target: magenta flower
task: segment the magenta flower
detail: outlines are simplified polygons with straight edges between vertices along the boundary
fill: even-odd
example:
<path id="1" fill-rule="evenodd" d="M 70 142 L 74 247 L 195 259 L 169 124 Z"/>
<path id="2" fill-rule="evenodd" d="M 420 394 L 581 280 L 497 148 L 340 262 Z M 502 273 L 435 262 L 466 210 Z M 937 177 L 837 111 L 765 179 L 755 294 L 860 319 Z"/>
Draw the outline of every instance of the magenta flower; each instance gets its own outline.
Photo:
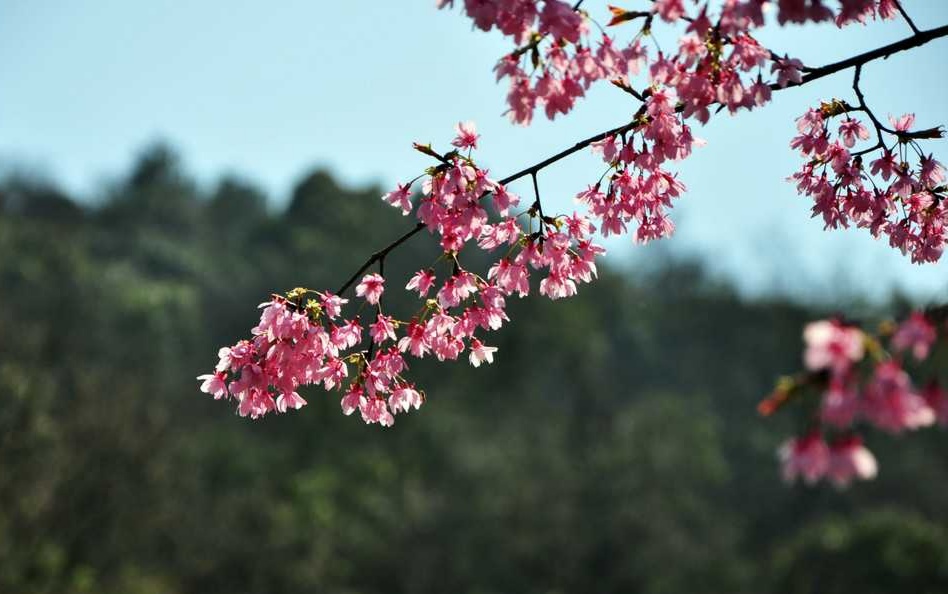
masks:
<path id="1" fill-rule="evenodd" d="M 875 478 L 879 469 L 876 460 L 872 453 L 862 444 L 862 440 L 856 436 L 850 436 L 833 442 L 829 449 L 829 464 L 827 472 L 827 476 L 834 485 L 841 488 L 848 486 L 853 479 L 868 480 Z"/>
<path id="2" fill-rule="evenodd" d="M 410 199 L 411 193 L 411 184 L 398 184 L 396 189 L 383 195 L 382 199 L 393 206 L 401 209 L 403 215 L 409 215 L 412 209 L 412 204 Z"/>
<path id="3" fill-rule="evenodd" d="M 859 409 L 859 402 L 856 387 L 850 379 L 843 379 L 835 375 L 831 380 L 828 388 L 822 397 L 820 415 L 823 422 L 841 428 L 850 427 Z"/>
<path id="4" fill-rule="evenodd" d="M 480 137 L 476 132 L 475 122 L 469 121 L 467 122 L 460 122 L 455 126 L 456 136 L 450 144 L 461 149 L 469 148 L 470 149 L 477 149 L 477 141 Z"/>
<path id="5" fill-rule="evenodd" d="M 379 314 L 376 322 L 369 326 L 369 333 L 374 343 L 379 344 L 387 340 L 395 341 L 397 339 L 395 331 L 394 318 L 381 314 Z"/>
<path id="6" fill-rule="evenodd" d="M 829 469 L 830 459 L 830 450 L 818 431 L 813 431 L 805 436 L 789 440 L 780 447 L 778 454 L 783 466 L 782 470 L 784 481 L 791 482 L 801 476 L 806 483 L 813 484 L 825 476 Z"/>
<path id="7" fill-rule="evenodd" d="M 913 125 L 915 120 L 915 114 L 904 114 L 898 118 L 896 118 L 891 115 L 888 116 L 891 126 L 898 132 L 908 132 Z"/>
<path id="8" fill-rule="evenodd" d="M 910 350 L 915 358 L 920 361 L 927 358 L 931 347 L 937 339 L 937 333 L 935 328 L 922 312 L 913 312 L 911 316 L 899 325 L 891 340 L 892 347 L 898 351 Z"/>
<path id="9" fill-rule="evenodd" d="M 406 286 L 406 290 L 412 290 L 417 291 L 420 297 L 425 296 L 433 285 L 436 279 L 434 273 L 431 269 L 419 271 L 410 279 Z"/>
<path id="10" fill-rule="evenodd" d="M 852 363 L 860 360 L 864 357 L 863 333 L 857 328 L 846 326 L 835 320 L 821 320 L 807 325 L 804 330 L 804 339 L 806 343 L 806 350 L 804 354 L 804 362 L 807 369 L 814 371 L 829 369 L 837 373 L 845 372 L 850 367 Z"/>
<path id="11" fill-rule="evenodd" d="M 862 414 L 866 419 L 880 429 L 892 433 L 899 433 L 905 430 L 913 430 L 933 424 L 935 420 L 935 413 L 923 397 L 914 391 L 909 377 L 897 361 L 889 360 L 877 365 L 873 377 L 865 389 Z"/>
<path id="12" fill-rule="evenodd" d="M 414 385 L 404 384 L 400 384 L 393 392 L 388 401 L 388 405 L 392 412 L 396 414 L 400 412 L 408 412 L 413 408 L 418 410 L 424 401 L 424 399 L 421 394 L 415 390 Z"/>
<path id="13" fill-rule="evenodd" d="M 384 291 L 384 278 L 380 275 L 375 273 L 371 273 L 364 276 L 361 281 L 356 287 L 356 295 L 363 298 L 369 303 L 373 305 L 377 305 Z"/>
<path id="14" fill-rule="evenodd" d="M 485 361 L 489 364 L 493 363 L 493 353 L 497 351 L 497 348 L 483 345 L 477 338 L 472 338 L 470 344 L 470 350 L 469 359 L 471 366 L 478 367 Z"/>
<path id="15" fill-rule="evenodd" d="M 792 59 L 786 57 L 775 59 L 771 67 L 771 72 L 777 72 L 777 84 L 782 88 L 791 83 L 798 84 L 802 82 L 802 75 L 801 70 L 803 66 L 802 62 L 798 59 Z"/>
<path id="16" fill-rule="evenodd" d="M 307 403 L 297 392 L 293 391 L 282 394 L 276 399 L 276 410 L 284 414 L 289 409 L 298 410 L 307 404 Z"/>
<path id="17" fill-rule="evenodd" d="M 946 180 L 945 170 L 941 163 L 936 160 L 930 155 L 920 159 L 919 168 L 919 181 L 925 188 L 931 188 L 939 185 Z"/>
<path id="18" fill-rule="evenodd" d="M 341 401 L 341 406 L 343 413 L 347 416 L 351 415 L 356 409 L 361 409 L 366 400 L 362 386 L 358 384 L 353 384 L 343 397 Z"/>
<path id="19" fill-rule="evenodd" d="M 197 379 L 203 382 L 200 388 L 201 391 L 210 395 L 216 400 L 226 397 L 228 392 L 227 386 L 225 382 L 226 378 L 226 374 L 222 372 L 198 376 Z"/>
<path id="20" fill-rule="evenodd" d="M 839 130 L 839 135 L 846 147 L 852 148 L 855 144 L 856 140 L 867 140 L 869 137 L 869 132 L 858 120 L 851 118 L 846 118 L 840 123 Z"/>

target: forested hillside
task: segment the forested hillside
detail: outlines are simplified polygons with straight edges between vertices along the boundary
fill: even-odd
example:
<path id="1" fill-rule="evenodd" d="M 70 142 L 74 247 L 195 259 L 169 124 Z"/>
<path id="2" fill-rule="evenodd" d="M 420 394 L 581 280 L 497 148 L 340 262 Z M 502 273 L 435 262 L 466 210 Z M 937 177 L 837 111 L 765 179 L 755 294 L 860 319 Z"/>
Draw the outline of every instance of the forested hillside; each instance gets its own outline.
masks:
<path id="1" fill-rule="evenodd" d="M 883 469 L 876 480 L 845 491 L 782 484 L 774 450 L 793 429 L 793 415 L 761 420 L 754 408 L 777 374 L 799 368 L 801 326 L 826 312 L 775 299 L 748 303 L 727 287 L 707 281 L 698 265 L 672 262 L 648 272 L 610 273 L 566 303 L 535 299 L 510 304 L 514 323 L 492 337 L 499 349 L 493 366 L 414 364 L 429 401 L 388 430 L 339 415 L 337 394 L 303 393 L 310 405 L 298 412 L 253 422 L 236 417 L 232 406 L 199 394 L 196 377 L 214 365 L 216 348 L 245 336 L 268 293 L 304 284 L 335 287 L 373 250 L 398 234 L 405 223 L 379 200 L 381 190 L 340 188 L 329 173 L 314 171 L 298 184 L 286 209 L 277 211 L 253 184 L 232 176 L 203 191 L 167 148 L 153 146 L 124 176 L 90 200 L 79 201 L 45 181 L 13 175 L 0 186 L 0 592 L 19 593 L 486 593 L 925 593 L 948 592 L 948 451 L 940 428 L 898 438 L 873 433 L 869 442 Z M 389 279 L 408 278 L 409 264 L 434 258 L 435 244 L 421 237 L 387 263 Z"/>

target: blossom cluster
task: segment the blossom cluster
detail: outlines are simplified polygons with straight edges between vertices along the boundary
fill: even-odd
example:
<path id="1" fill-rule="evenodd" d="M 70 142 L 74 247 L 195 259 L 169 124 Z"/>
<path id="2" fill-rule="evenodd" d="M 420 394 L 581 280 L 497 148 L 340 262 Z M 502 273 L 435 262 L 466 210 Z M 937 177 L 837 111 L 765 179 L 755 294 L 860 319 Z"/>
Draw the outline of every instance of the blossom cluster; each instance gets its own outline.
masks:
<path id="1" fill-rule="evenodd" d="M 654 0 L 648 10 L 628 10 L 610 6 L 611 16 L 608 27 L 641 20 L 642 25 L 631 39 L 623 43 L 610 34 L 577 4 L 572 7 L 562 0 L 464 0 L 464 9 L 476 27 L 487 32 L 495 28 L 514 41 L 516 48 L 500 59 L 495 67 L 497 80 L 509 79 L 508 114 L 512 122 L 529 126 L 536 108 L 541 106 L 549 120 L 569 112 L 595 82 L 607 80 L 639 97 L 630 81 L 647 69 L 651 83 L 673 85 L 682 101 L 686 117 L 694 116 L 707 123 L 712 105 L 725 106 L 730 112 L 762 106 L 770 99 L 772 83 L 781 86 L 801 82 L 803 65 L 799 60 L 778 56 L 761 46 L 750 32 L 764 24 L 765 0 L 731 0 L 716 8 L 712 2 L 696 2 L 690 12 L 684 0 Z M 897 15 L 894 0 L 842 0 L 836 13 L 819 0 L 781 0 L 778 4 L 778 19 L 780 23 L 833 20 L 840 26 L 874 17 L 889 19 Z M 667 23 L 686 25 L 675 54 L 666 56 L 660 50 L 652 61 L 644 42 L 656 17 Z M 437 0 L 438 8 L 453 6 L 454 0 Z M 768 69 L 775 81 L 764 82 L 762 71 Z M 597 36 L 590 34 L 590 21 L 602 32 Z"/>
<path id="2" fill-rule="evenodd" d="M 889 117 L 891 128 L 873 120 L 874 134 L 852 113 L 863 108 L 854 108 L 843 102 L 836 100 L 825 104 L 818 109 L 810 109 L 796 121 L 799 134 L 790 143 L 806 160 L 802 168 L 791 176 L 799 192 L 814 199 L 813 215 L 822 217 L 826 228 L 847 227 L 851 224 L 869 230 L 874 237 L 886 236 L 890 245 L 911 256 L 913 263 L 934 262 L 940 259 L 947 241 L 948 209 L 945 203 L 945 168 L 931 154 L 925 155 L 916 141 L 920 138 L 940 137 L 939 129 L 914 130 L 914 114 Z M 877 143 L 864 150 L 852 150 L 860 143 L 866 143 L 874 135 Z M 891 143 L 885 143 L 885 136 L 893 137 Z"/>
<path id="3" fill-rule="evenodd" d="M 544 216 L 538 198 L 530 209 L 513 214 L 521 199 L 491 177 L 469 157 L 479 138 L 473 123 L 459 123 L 452 151 L 442 156 L 429 147 L 416 145 L 419 150 L 438 159 L 423 177 L 420 196 L 413 201 L 412 187 L 419 177 L 381 197 L 405 215 L 412 215 L 438 239 L 442 252 L 432 267 L 417 271 L 407 282 L 404 289 L 417 294 L 422 303 L 416 313 L 404 321 L 382 311 L 387 279 L 380 273 L 365 274 L 355 287 L 355 302 L 328 291 L 299 288 L 265 302 L 259 324 L 251 330 L 253 338 L 221 350 L 215 373 L 200 376 L 202 390 L 217 399 L 234 398 L 239 415 L 258 418 L 270 412 L 301 408 L 306 402 L 298 393 L 300 386 L 315 385 L 341 392 L 341 408 L 347 416 L 358 410 L 364 422 L 392 426 L 396 414 L 419 408 L 425 397 L 405 376 L 409 358 L 432 356 L 441 361 L 459 359 L 464 352 L 473 367 L 492 362 L 497 349 L 482 342 L 483 334 L 499 329 L 509 319 L 505 311 L 507 297 L 529 295 L 532 275 L 539 276 L 538 293 L 554 299 L 575 295 L 580 284 L 591 282 L 597 273 L 595 258 L 605 251 L 591 240 L 596 228 L 585 215 Z M 467 248 L 501 252 L 483 276 L 464 268 L 459 259 Z M 367 306 L 376 311 L 364 322 L 357 312 Z M 344 316 L 344 310 L 358 304 L 356 315 Z"/>
<path id="4" fill-rule="evenodd" d="M 789 22 L 795 23 L 834 21 L 838 26 L 842 26 L 853 23 L 865 23 L 869 18 L 894 19 L 898 14 L 895 0 L 839 0 L 839 9 L 835 12 L 821 0 L 778 0 L 778 21 L 782 24 Z"/>
<path id="5" fill-rule="evenodd" d="M 910 365 L 919 366 L 929 359 L 936 344 L 947 337 L 945 324 L 922 312 L 915 312 L 899 324 L 885 326 L 880 336 L 874 336 L 853 325 L 834 319 L 817 321 L 806 326 L 803 336 L 806 347 L 803 358 L 806 372 L 797 377 L 783 379 L 774 393 L 761 403 L 760 412 L 769 414 L 792 399 L 812 393 L 818 397 L 813 401 L 811 426 L 803 435 L 785 442 L 779 452 L 785 478 L 790 482 L 798 477 L 811 484 L 825 477 L 838 486 L 844 486 L 854 479 L 872 479 L 878 470 L 875 459 L 856 431 L 860 426 L 871 427 L 893 434 L 914 430 L 934 424 L 948 425 L 948 394 L 933 376 L 922 389 L 918 388 L 907 370 Z"/>
<path id="6" fill-rule="evenodd" d="M 522 0 L 466 0 L 463 6 L 478 28 L 488 31 L 495 27 L 521 47 L 502 57 L 495 67 L 497 80 L 509 79 L 508 113 L 512 122 L 523 125 L 531 124 L 535 109 L 540 105 L 549 119 L 568 113 L 594 82 L 605 79 L 629 82 L 628 78 L 639 73 L 647 57 L 646 51 L 638 38 L 623 47 L 616 45 L 614 38 L 604 33 L 595 44 L 590 38 L 588 16 L 561 0 L 528 1 Z M 452 1 L 439 0 L 439 7 L 453 5 Z"/>
<path id="7" fill-rule="evenodd" d="M 773 90 L 803 83 L 807 68 L 797 59 L 778 55 L 759 44 L 753 31 L 765 24 L 766 1 L 760 0 L 686 3 L 682 0 L 655 0 L 645 11 L 611 7 L 610 27 L 641 20 L 642 26 L 626 44 L 605 31 L 579 3 L 572 7 L 561 0 L 464 0 L 464 11 L 484 32 L 496 28 L 519 45 L 496 64 L 497 79 L 509 78 L 508 112 L 514 123 L 529 124 L 537 107 L 542 107 L 549 119 L 568 113 L 594 82 L 607 79 L 645 103 L 655 92 L 669 98 L 674 112 L 706 124 L 717 111 L 755 110 L 770 101 Z M 948 209 L 944 205 L 944 169 L 932 155 L 923 154 L 916 140 L 940 136 L 939 130 L 914 130 L 911 114 L 891 121 L 892 128 L 884 127 L 869 111 L 861 97 L 859 108 L 837 100 L 810 110 L 798 120 L 799 135 L 791 143 L 808 161 L 793 177 L 800 192 L 814 198 L 813 214 L 822 216 L 828 229 L 853 225 L 867 228 L 875 236 L 886 235 L 890 244 L 919 263 L 937 261 L 945 249 Z M 895 0 L 782 0 L 776 3 L 779 23 L 834 21 L 838 25 L 897 17 L 900 8 Z M 645 44 L 656 19 L 683 28 L 675 53 L 650 56 Z M 854 151 L 854 146 L 870 139 L 869 129 L 851 114 L 863 110 L 871 119 L 879 141 L 870 148 Z M 644 238 L 666 235 L 671 223 L 660 213 L 654 226 L 644 225 Z M 637 92 L 632 80 L 642 72 L 647 77 L 645 89 Z M 612 233 L 619 220 L 612 215 L 603 231 Z M 590 22 L 602 31 L 600 39 L 590 39 Z M 865 168 L 862 163 L 877 149 L 880 154 Z M 882 133 L 892 134 L 894 141 L 886 145 Z M 453 6 L 453 1 L 439 0 L 438 7 Z"/>
<path id="8" fill-rule="evenodd" d="M 603 188 L 601 182 L 590 186 L 576 196 L 577 201 L 586 205 L 590 213 L 598 222 L 604 236 L 626 234 L 630 223 L 635 223 L 634 240 L 641 243 L 671 235 L 675 228 L 666 211 L 686 188 L 675 176 L 662 167 L 667 161 L 680 160 L 690 155 L 693 147 L 704 142 L 693 137 L 691 130 L 677 111 L 677 100 L 674 90 L 657 88 L 646 99 L 635 126 L 620 134 L 611 135 L 598 142 L 593 143 L 592 147 L 610 167 L 609 183 Z"/>

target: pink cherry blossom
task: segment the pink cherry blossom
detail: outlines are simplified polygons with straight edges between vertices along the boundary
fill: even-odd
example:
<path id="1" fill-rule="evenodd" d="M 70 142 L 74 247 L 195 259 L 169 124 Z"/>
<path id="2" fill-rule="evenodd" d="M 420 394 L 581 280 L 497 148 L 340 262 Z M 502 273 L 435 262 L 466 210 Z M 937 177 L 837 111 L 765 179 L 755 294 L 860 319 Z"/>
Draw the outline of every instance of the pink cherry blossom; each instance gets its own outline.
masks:
<path id="1" fill-rule="evenodd" d="M 378 398 L 363 398 L 360 404 L 359 408 L 363 421 L 367 424 L 373 424 L 377 423 L 384 427 L 391 427 L 394 423 L 394 416 L 389 410 L 384 399 Z"/>
<path id="2" fill-rule="evenodd" d="M 471 366 L 478 367 L 485 361 L 489 364 L 493 363 L 493 353 L 497 351 L 497 348 L 483 345 L 478 339 L 472 337 L 470 345 L 470 352 L 469 359 Z"/>
<path id="3" fill-rule="evenodd" d="M 857 140 L 867 140 L 869 137 L 869 132 L 858 120 L 851 118 L 847 118 L 839 124 L 839 134 L 846 147 L 853 147 Z"/>
<path id="4" fill-rule="evenodd" d="M 804 339 L 806 343 L 806 350 L 804 356 L 804 362 L 807 369 L 814 370 L 830 369 L 838 373 L 847 370 L 853 363 L 861 360 L 864 356 L 863 333 L 857 328 L 846 326 L 836 320 L 821 320 L 807 325 L 804 330 Z"/>
<path id="5" fill-rule="evenodd" d="M 415 389 L 413 385 L 405 384 L 400 384 L 392 393 L 388 400 L 388 404 L 391 411 L 396 414 L 400 412 L 408 412 L 413 408 L 418 410 L 424 401 L 420 393 Z"/>
<path id="6" fill-rule="evenodd" d="M 946 180 L 945 170 L 942 164 L 936 160 L 930 155 L 920 158 L 919 169 L 919 173 L 918 178 L 921 185 L 927 188 L 931 188 L 937 186 Z"/>
<path id="7" fill-rule="evenodd" d="M 886 181 L 898 172 L 899 168 L 894 155 L 886 149 L 878 159 L 874 160 L 871 164 L 871 173 L 874 175 L 879 175 Z"/>
<path id="8" fill-rule="evenodd" d="M 343 397 L 341 401 L 342 412 L 347 416 L 351 415 L 356 410 L 361 409 L 365 401 L 363 388 L 358 384 L 353 384 Z"/>
<path id="9" fill-rule="evenodd" d="M 775 59 L 771 67 L 771 72 L 777 73 L 777 83 L 782 89 L 790 84 L 799 84 L 803 81 L 801 72 L 803 65 L 800 60 L 794 58 L 792 59 L 786 57 L 782 59 Z"/>
<path id="10" fill-rule="evenodd" d="M 923 360 L 928 357 L 931 347 L 937 339 L 937 333 L 933 324 L 920 312 L 913 312 L 910 317 L 900 324 L 892 337 L 891 343 L 894 349 L 901 351 L 911 350 L 916 360 Z"/>
<path id="11" fill-rule="evenodd" d="M 434 271 L 430 269 L 418 271 L 409 281 L 406 286 L 406 290 L 410 290 L 417 291 L 420 297 L 425 296 L 434 284 L 435 280 Z"/>
<path id="12" fill-rule="evenodd" d="M 656 0 L 654 4 L 654 9 L 664 21 L 673 22 L 685 15 L 684 0 Z"/>
<path id="13" fill-rule="evenodd" d="M 292 391 L 280 395 L 276 400 L 276 409 L 280 412 L 287 412 L 288 409 L 298 410 L 307 404 L 306 400 L 301 397 L 297 392 Z"/>
<path id="14" fill-rule="evenodd" d="M 384 278 L 375 272 L 364 276 L 361 281 L 356 287 L 356 295 L 363 298 L 369 303 L 373 305 L 378 304 L 379 300 L 384 292 Z"/>
<path id="15" fill-rule="evenodd" d="M 401 209 L 403 215 L 409 215 L 412 209 L 411 196 L 411 184 L 398 184 L 397 189 L 382 196 L 383 200 L 391 205 Z"/>
<path id="16" fill-rule="evenodd" d="M 879 18 L 886 20 L 897 18 L 898 14 L 898 10 L 896 4 L 896 0 L 879 0 L 877 10 Z"/>
<path id="17" fill-rule="evenodd" d="M 341 308 L 349 301 L 327 292 L 320 294 L 320 299 L 323 310 L 330 319 L 336 319 L 341 313 Z"/>
<path id="18" fill-rule="evenodd" d="M 228 390 L 225 382 L 226 376 L 222 371 L 217 373 L 198 376 L 197 379 L 203 382 L 199 390 L 213 396 L 216 401 L 227 396 Z"/>
<path id="19" fill-rule="evenodd" d="M 872 453 L 862 444 L 862 440 L 854 435 L 833 442 L 829 448 L 829 463 L 826 476 L 838 487 L 847 487 L 853 479 L 868 480 L 875 478 L 879 469 L 876 460 Z"/>
<path id="20" fill-rule="evenodd" d="M 463 149 L 469 148 L 472 149 L 477 149 L 477 140 L 481 137 L 476 132 L 476 127 L 474 122 L 469 121 L 467 122 L 460 122 L 456 125 L 455 130 L 457 135 L 451 143 L 454 146 Z"/>
<path id="21" fill-rule="evenodd" d="M 852 378 L 842 378 L 835 375 L 831 380 L 829 386 L 822 396 L 820 414 L 823 421 L 828 424 L 841 428 L 847 428 L 852 424 L 859 409 L 859 402 L 856 385 Z"/>
<path id="22" fill-rule="evenodd" d="M 778 453 L 782 464 L 782 470 L 784 481 L 791 482 L 800 476 L 807 484 L 813 484 L 825 476 L 829 469 L 830 461 L 830 452 L 826 443 L 818 432 L 811 432 L 805 436 L 789 440 L 781 446 Z"/>
<path id="23" fill-rule="evenodd" d="M 394 341 L 397 339 L 395 331 L 395 327 L 393 318 L 382 314 L 378 314 L 377 321 L 370 326 L 370 335 L 373 341 L 378 344 L 388 340 Z"/>
<path id="24" fill-rule="evenodd" d="M 898 132 L 908 132 L 910 128 L 914 125 L 915 118 L 914 114 L 908 113 L 910 114 L 904 114 L 897 118 L 889 114 L 889 120 L 893 128 Z"/>
<path id="25" fill-rule="evenodd" d="M 912 386 L 910 378 L 897 361 L 886 361 L 877 365 L 873 377 L 865 389 L 863 404 L 863 416 L 878 428 L 891 433 L 897 433 L 907 430 L 913 430 L 933 424 L 935 420 L 934 412 L 922 396 L 917 393 Z"/>

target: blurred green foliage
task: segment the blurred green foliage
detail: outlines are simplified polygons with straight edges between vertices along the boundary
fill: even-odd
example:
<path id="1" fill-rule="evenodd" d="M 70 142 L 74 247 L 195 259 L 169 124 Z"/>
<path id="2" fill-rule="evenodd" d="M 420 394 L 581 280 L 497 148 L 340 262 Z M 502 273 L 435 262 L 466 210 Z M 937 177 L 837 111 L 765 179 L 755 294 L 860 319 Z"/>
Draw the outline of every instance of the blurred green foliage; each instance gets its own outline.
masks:
<path id="1" fill-rule="evenodd" d="M 253 422 L 235 417 L 233 407 L 198 393 L 195 377 L 214 366 L 216 349 L 245 336 L 268 293 L 301 285 L 334 288 L 373 250 L 398 234 L 407 223 L 379 201 L 379 189 L 341 189 L 326 172 L 314 172 L 299 183 L 285 212 L 272 212 L 263 193 L 245 180 L 230 176 L 208 191 L 189 178 L 172 151 L 159 145 L 145 152 L 126 177 L 82 204 L 44 181 L 10 176 L 0 190 L 0 593 L 472 593 L 839 593 L 948 592 L 948 541 L 944 495 L 948 486 L 948 459 L 939 430 L 899 440 L 873 435 L 869 445 L 879 453 L 882 476 L 848 492 L 781 485 L 773 450 L 794 429 L 792 416 L 761 421 L 753 408 L 778 373 L 798 368 L 802 323 L 821 314 L 779 299 L 745 302 L 727 287 L 707 281 L 698 266 L 674 262 L 628 279 L 604 270 L 603 279 L 570 301 L 514 300 L 509 311 L 515 322 L 491 338 L 501 351 L 491 367 L 414 362 L 413 373 L 430 394 L 428 404 L 387 431 L 340 415 L 337 395 L 310 390 L 303 411 Z M 394 286 L 437 255 L 431 240 L 418 238 L 390 258 L 387 270 Z"/>

